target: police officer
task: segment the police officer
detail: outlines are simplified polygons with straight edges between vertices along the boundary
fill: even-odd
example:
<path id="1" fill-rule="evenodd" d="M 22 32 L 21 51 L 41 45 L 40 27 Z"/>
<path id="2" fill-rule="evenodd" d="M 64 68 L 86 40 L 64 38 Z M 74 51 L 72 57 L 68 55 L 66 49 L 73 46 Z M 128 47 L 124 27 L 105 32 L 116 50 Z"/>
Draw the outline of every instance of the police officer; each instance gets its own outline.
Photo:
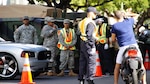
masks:
<path id="1" fill-rule="evenodd" d="M 15 30 L 14 35 L 14 39 L 16 43 L 20 43 L 31 44 L 37 44 L 38 40 L 36 30 L 33 26 L 29 24 L 29 17 L 28 16 L 24 16 L 23 19 L 23 25 L 20 26 Z"/>
<path id="2" fill-rule="evenodd" d="M 143 59 L 143 63 L 145 60 L 146 52 L 148 49 L 148 54 L 150 59 L 150 29 L 148 28 L 148 24 L 147 24 L 143 26 L 145 29 L 142 29 L 138 37 L 138 39 L 140 42 L 139 43 L 139 47 L 141 51 Z"/>
<path id="3" fill-rule="evenodd" d="M 111 36 L 110 30 L 107 23 L 108 23 L 107 18 L 101 16 L 101 18 L 97 18 L 95 21 L 97 25 L 97 32 L 96 37 L 97 35 L 98 41 L 96 42 L 96 46 L 99 53 L 99 58 L 102 60 L 100 61 L 102 68 L 102 72 L 104 76 L 107 72 L 108 73 L 111 74 L 112 76 L 114 67 L 113 65 L 114 63 L 114 53 L 112 52 L 113 50 L 114 49 L 109 47 L 110 43 L 109 44 L 109 39 Z M 110 53 L 112 54 L 109 54 Z"/>
<path id="4" fill-rule="evenodd" d="M 43 42 L 43 46 L 48 47 L 51 52 L 51 58 L 49 59 L 50 63 L 50 66 L 52 63 L 52 71 L 50 67 L 49 65 L 49 67 L 47 75 L 52 76 L 53 75 L 57 75 L 55 71 L 56 60 L 55 57 L 56 59 L 56 54 L 58 50 L 57 47 L 58 38 L 57 33 L 58 26 L 54 24 L 54 18 L 52 17 L 46 17 L 46 23 L 48 24 L 43 27 L 41 33 L 41 37 L 45 40 Z"/>
<path id="5" fill-rule="evenodd" d="M 73 72 L 74 64 L 74 51 L 76 48 L 75 46 L 77 39 L 74 29 L 72 29 L 69 27 L 70 23 L 70 20 L 69 19 L 65 19 L 63 23 L 64 24 L 64 28 L 59 31 L 58 30 L 58 35 L 59 41 L 57 45 L 60 50 L 61 50 L 60 55 L 60 59 L 61 65 L 60 63 L 59 69 L 62 71 L 56 76 L 64 76 L 64 71 L 66 68 L 66 67 L 68 63 L 69 72 L 69 76 L 76 76 L 78 75 Z"/>
<path id="6" fill-rule="evenodd" d="M 88 83 L 89 84 L 94 84 L 93 80 L 94 78 L 94 76 L 96 63 L 95 59 L 96 61 L 96 53 L 95 40 L 96 40 L 94 31 L 96 27 L 96 25 L 93 19 L 96 18 L 96 14 L 98 13 L 96 9 L 97 8 L 92 7 L 88 7 L 87 10 L 87 17 L 85 18 L 81 21 L 79 23 L 80 39 L 81 39 L 80 44 L 80 51 L 79 66 L 79 74 L 78 79 L 80 82 L 80 84 L 84 84 L 84 80 L 86 79 Z"/>

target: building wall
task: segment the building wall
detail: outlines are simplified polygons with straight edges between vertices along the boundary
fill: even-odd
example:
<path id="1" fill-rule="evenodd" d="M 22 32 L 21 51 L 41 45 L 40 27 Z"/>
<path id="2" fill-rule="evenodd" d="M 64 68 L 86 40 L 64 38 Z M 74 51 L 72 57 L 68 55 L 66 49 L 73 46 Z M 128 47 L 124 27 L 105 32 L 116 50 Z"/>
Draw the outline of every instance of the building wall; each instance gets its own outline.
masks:
<path id="1" fill-rule="evenodd" d="M 27 5 L 28 3 L 28 1 L 26 0 L 0 0 L 0 5 L 7 5 L 18 4 Z"/>

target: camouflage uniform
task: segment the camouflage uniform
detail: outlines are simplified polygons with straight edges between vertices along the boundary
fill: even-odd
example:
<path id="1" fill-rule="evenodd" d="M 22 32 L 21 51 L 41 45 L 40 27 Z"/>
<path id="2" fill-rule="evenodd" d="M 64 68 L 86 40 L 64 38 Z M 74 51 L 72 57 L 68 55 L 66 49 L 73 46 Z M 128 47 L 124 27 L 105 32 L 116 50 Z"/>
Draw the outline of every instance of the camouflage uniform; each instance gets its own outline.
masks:
<path id="1" fill-rule="evenodd" d="M 36 30 L 32 25 L 29 25 L 27 26 L 23 24 L 24 25 L 22 25 L 17 29 L 16 30 L 14 33 L 14 39 L 16 43 L 20 43 L 31 44 L 37 44 L 38 40 Z"/>
<path id="2" fill-rule="evenodd" d="M 50 49 L 51 53 L 52 59 L 54 58 L 56 53 L 55 53 L 57 49 L 57 44 L 58 40 L 57 31 L 58 27 L 56 25 L 56 28 L 50 27 L 52 26 L 45 25 L 42 30 L 41 33 L 41 37 L 43 37 L 44 38 L 43 45 L 44 46 Z"/>
<path id="3" fill-rule="evenodd" d="M 66 35 L 61 32 L 62 33 L 58 33 L 58 37 L 60 44 L 63 44 L 61 45 L 65 47 L 63 48 L 59 47 L 60 51 L 61 50 L 60 55 L 60 59 L 61 65 L 60 63 L 59 69 L 62 71 L 56 76 L 64 76 L 64 71 L 67 66 L 68 63 L 68 66 L 69 70 L 70 70 L 68 75 L 71 76 L 76 76 L 78 75 L 73 72 L 74 64 L 74 50 L 77 48 L 71 49 L 70 48 L 74 46 L 74 48 L 77 41 L 77 37 L 75 33 L 73 33 L 74 30 L 73 28 L 72 31 L 73 29 L 72 34 L 73 32 L 72 38 L 71 41 L 72 39 L 71 43 L 67 44 L 65 41 L 66 37 L 67 39 L 68 37 L 63 35 Z M 65 34 L 69 34 L 71 32 L 70 28 L 65 28 L 65 27 L 59 31 L 63 31 L 63 30 L 67 33 Z M 70 24 L 70 20 L 69 19 L 65 19 L 64 22 L 64 24 Z M 67 49 L 64 49 L 65 48 Z"/>
<path id="4" fill-rule="evenodd" d="M 61 50 L 60 55 L 60 61 L 61 63 L 59 67 L 60 70 L 65 70 L 65 69 L 68 63 L 68 68 L 71 69 L 75 68 L 74 67 L 74 51 L 72 50 Z M 66 44 L 68 46 L 77 44 L 76 43 L 77 39 L 77 38 L 75 34 L 73 40 L 72 38 L 72 43 L 70 44 L 69 45 L 64 42 L 64 38 L 62 34 L 60 34 L 59 37 L 59 41 L 64 43 L 61 44 Z"/>
<path id="5" fill-rule="evenodd" d="M 52 73 L 53 71 L 55 73 L 54 67 L 56 64 L 56 63 L 55 59 L 58 52 L 57 44 L 58 40 L 57 32 L 58 26 L 54 24 L 56 27 L 57 28 L 50 27 L 52 26 L 46 25 L 44 26 L 41 32 L 41 37 L 43 37 L 44 38 L 43 45 L 44 46 L 48 48 L 49 48 L 49 49 L 51 52 L 51 56 L 50 63 L 52 63 L 52 66 L 49 67 L 49 72 L 51 72 L 50 67 L 54 68 L 53 69 Z"/>

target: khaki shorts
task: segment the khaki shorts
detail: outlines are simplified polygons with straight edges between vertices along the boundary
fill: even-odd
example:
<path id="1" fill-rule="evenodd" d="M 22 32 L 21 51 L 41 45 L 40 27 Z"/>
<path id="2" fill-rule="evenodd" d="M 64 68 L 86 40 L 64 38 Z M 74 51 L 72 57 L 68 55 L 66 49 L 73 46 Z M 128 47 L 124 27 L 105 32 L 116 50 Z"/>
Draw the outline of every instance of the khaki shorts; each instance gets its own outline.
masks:
<path id="1" fill-rule="evenodd" d="M 119 47 L 119 49 L 116 60 L 116 63 L 121 64 L 123 59 L 123 54 L 126 49 L 130 46 L 133 45 L 137 47 L 138 51 L 138 58 L 139 56 L 142 60 L 143 61 L 142 55 L 140 50 L 137 44 L 132 44 L 130 45 Z"/>

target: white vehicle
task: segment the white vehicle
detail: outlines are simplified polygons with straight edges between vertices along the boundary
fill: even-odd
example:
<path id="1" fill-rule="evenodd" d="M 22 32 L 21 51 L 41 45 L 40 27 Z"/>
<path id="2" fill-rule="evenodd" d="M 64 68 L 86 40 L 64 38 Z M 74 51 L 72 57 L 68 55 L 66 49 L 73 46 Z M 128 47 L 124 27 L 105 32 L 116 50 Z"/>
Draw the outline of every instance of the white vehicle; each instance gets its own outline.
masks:
<path id="1" fill-rule="evenodd" d="M 33 76 L 37 76 L 41 73 L 45 72 L 47 69 L 48 65 L 48 61 L 47 59 L 51 57 L 50 52 L 47 48 L 39 45 L 29 44 L 14 43 L 9 41 L 5 41 L 4 39 L 0 38 L 0 79 L 11 79 L 18 75 L 18 74 L 22 72 L 25 56 L 25 53 L 28 53 L 29 55 L 29 59 L 31 71 Z"/>

